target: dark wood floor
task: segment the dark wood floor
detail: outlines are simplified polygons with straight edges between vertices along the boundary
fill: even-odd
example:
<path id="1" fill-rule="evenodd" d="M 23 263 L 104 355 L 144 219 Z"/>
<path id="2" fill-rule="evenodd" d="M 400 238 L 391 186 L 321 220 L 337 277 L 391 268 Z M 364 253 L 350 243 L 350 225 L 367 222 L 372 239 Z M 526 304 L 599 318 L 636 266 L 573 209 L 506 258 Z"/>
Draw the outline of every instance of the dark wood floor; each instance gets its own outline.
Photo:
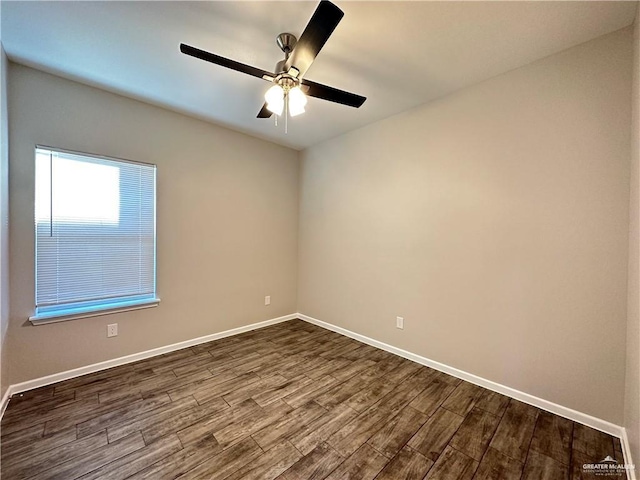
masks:
<path id="1" fill-rule="evenodd" d="M 530 480 L 582 478 L 582 464 L 600 462 L 607 454 L 623 462 L 618 439 L 329 331 L 295 320 L 37 389 L 12 398 L 1 424 L 1 468 L 4 480 L 37 479 L 220 479 L 336 480 L 357 479 L 396 480 L 443 479 L 525 479 Z"/>

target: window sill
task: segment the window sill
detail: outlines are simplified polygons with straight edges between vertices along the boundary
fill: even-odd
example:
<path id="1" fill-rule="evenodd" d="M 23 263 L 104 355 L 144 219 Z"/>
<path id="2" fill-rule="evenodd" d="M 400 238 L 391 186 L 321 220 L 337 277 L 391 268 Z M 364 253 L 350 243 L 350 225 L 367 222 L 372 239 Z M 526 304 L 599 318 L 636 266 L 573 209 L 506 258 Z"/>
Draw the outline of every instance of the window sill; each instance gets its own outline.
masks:
<path id="1" fill-rule="evenodd" d="M 76 310 L 72 311 L 63 311 L 41 314 L 36 314 L 28 319 L 34 325 L 39 325 L 91 317 L 106 315 L 142 309 L 150 308 L 158 306 L 160 302 L 160 298 L 154 298 L 141 301 L 117 304 L 109 306 L 103 306 L 88 308 L 81 311 Z"/>

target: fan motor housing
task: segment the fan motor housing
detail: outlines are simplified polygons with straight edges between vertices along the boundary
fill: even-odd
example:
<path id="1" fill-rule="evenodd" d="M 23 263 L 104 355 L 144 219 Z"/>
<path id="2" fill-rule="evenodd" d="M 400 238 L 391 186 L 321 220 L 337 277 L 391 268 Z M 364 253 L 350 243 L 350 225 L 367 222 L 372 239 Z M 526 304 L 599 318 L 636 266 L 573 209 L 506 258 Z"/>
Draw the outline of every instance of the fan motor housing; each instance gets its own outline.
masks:
<path id="1" fill-rule="evenodd" d="M 286 59 L 285 59 L 278 62 L 277 63 L 274 71 L 278 74 L 286 72 L 285 71 L 285 67 Z"/>

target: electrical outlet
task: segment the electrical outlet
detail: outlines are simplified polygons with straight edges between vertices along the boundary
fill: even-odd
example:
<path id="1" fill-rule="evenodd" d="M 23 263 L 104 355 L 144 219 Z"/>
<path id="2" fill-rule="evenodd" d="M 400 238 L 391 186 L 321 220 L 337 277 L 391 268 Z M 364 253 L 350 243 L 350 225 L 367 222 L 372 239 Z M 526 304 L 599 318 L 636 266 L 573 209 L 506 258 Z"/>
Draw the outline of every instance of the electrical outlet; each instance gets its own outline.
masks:
<path id="1" fill-rule="evenodd" d="M 396 317 L 396 327 L 399 329 L 404 329 L 404 321 L 403 317 L 398 317 L 400 316 Z"/>
<path id="2" fill-rule="evenodd" d="M 265 305 L 270 305 L 271 301 L 271 297 L 269 296 L 265 296 Z"/>
<path id="3" fill-rule="evenodd" d="M 111 324 L 107 325 L 107 337 L 114 337 L 118 335 L 118 325 L 117 323 L 115 324 Z"/>

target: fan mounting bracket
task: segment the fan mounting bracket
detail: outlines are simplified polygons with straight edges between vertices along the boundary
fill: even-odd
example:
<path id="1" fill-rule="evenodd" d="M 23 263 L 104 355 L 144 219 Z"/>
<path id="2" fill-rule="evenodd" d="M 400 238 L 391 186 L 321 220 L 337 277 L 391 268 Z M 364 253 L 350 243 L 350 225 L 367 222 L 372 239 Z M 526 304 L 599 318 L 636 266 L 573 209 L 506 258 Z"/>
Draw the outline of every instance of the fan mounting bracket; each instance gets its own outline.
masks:
<path id="1" fill-rule="evenodd" d="M 297 42 L 297 38 L 293 34 L 289 33 L 280 33 L 276 38 L 276 43 L 281 50 L 285 53 L 286 57 L 288 57 L 295 47 Z"/>

